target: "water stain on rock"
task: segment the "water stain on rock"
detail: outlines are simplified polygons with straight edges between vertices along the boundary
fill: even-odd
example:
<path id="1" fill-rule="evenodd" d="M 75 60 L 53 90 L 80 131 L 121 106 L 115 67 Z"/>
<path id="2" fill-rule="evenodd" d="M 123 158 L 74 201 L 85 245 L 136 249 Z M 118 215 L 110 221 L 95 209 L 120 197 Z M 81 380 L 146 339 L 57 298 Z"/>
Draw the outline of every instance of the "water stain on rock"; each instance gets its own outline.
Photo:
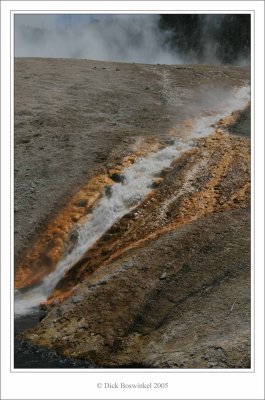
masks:
<path id="1" fill-rule="evenodd" d="M 55 352 L 61 356 L 100 367 L 145 368 L 250 368 L 250 141 L 247 132 L 249 111 L 227 115 L 210 129 L 217 129 L 212 135 L 194 140 L 193 147 L 185 151 L 166 168 L 156 171 L 149 186 L 149 191 L 144 198 L 127 197 L 128 213 L 120 216 L 60 278 L 56 286 L 41 306 L 48 314 L 22 334 L 22 339 Z M 195 126 L 195 115 L 203 101 L 205 88 L 216 87 L 220 69 L 224 84 L 217 93 L 225 98 L 227 86 L 237 87 L 249 78 L 247 68 L 229 68 L 229 75 L 224 75 L 223 67 L 207 66 L 121 66 L 112 84 L 115 88 L 112 98 L 113 104 L 106 102 L 106 84 L 102 93 L 98 88 L 103 72 L 101 63 L 79 60 L 73 67 L 90 65 L 96 81 L 97 93 L 90 88 L 95 97 L 96 112 L 92 110 L 90 117 L 69 112 L 77 98 L 84 95 L 81 82 L 73 82 L 73 86 L 67 94 L 65 108 L 67 119 L 63 129 L 78 128 L 91 117 L 97 129 L 89 139 L 95 162 L 83 180 L 61 208 L 43 224 L 35 241 L 16 260 L 15 286 L 26 292 L 31 285 L 35 287 L 57 267 L 65 252 L 71 253 L 79 239 L 76 229 L 90 219 L 103 197 L 113 201 L 113 185 L 125 186 L 124 171 L 131 166 L 138 167 L 138 160 L 151 154 L 174 144 L 174 138 L 183 139 L 194 129 L 200 134 L 200 127 Z M 53 115 L 33 115 L 32 120 L 40 133 L 34 138 L 43 149 L 42 129 L 62 126 L 60 118 Z M 138 77 L 135 83 L 123 93 L 122 82 L 132 69 Z M 108 154 L 106 142 L 111 141 L 114 130 L 120 143 L 116 150 Z M 72 135 L 64 136 L 68 158 L 74 148 L 78 150 L 79 143 L 72 143 Z M 45 63 L 49 75 L 49 61 L 28 60 L 41 70 Z M 52 160 L 47 157 L 42 170 L 49 176 L 49 164 Z M 18 113 L 17 126 L 21 129 L 24 115 Z M 69 178 L 69 185 L 77 176 L 78 167 Z M 78 133 L 82 147 L 88 137 Z M 106 113 L 116 118 L 106 125 Z M 124 104 L 123 116 L 118 110 L 117 104 Z M 144 100 L 139 105 L 133 105 L 142 95 Z M 17 61 L 18 70 L 26 61 Z M 112 76 L 116 65 L 110 63 Z M 65 68 L 69 68 L 68 61 L 62 61 Z M 208 118 L 211 113 L 204 112 L 203 118 Z M 98 146 L 91 140 L 94 133 Z M 104 140 L 97 139 L 103 131 Z M 24 171 L 16 166 L 16 173 Z M 110 73 L 105 68 L 104 75 Z M 17 222 L 20 213 L 16 212 Z"/>

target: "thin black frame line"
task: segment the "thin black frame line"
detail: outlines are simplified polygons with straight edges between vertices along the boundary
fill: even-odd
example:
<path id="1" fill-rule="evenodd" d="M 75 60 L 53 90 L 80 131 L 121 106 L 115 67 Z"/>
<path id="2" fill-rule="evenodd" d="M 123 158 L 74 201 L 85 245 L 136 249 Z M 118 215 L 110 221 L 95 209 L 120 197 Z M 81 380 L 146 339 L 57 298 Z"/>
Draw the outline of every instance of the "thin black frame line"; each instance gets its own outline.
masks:
<path id="1" fill-rule="evenodd" d="M 198 398 L 194 398 L 192 399 L 176 399 L 179 400 L 198 400 Z M 95 399 L 98 400 L 111 400 L 111 398 L 106 398 L 106 397 L 103 399 Z M 244 400 L 241 398 L 233 398 L 233 400 Z M 164 399 L 157 399 L 160 400 L 176 400 L 174 399 L 166 399 L 162 398 Z M 40 399 L 40 398 L 36 400 L 51 400 L 51 399 Z M 128 400 L 139 400 L 139 398 L 135 399 L 132 399 L 128 398 Z M 247 400 L 261 400 L 259 399 L 244 399 Z M 67 400 L 65 398 L 63 399 L 58 399 L 58 398 L 54 400 Z M 72 400 L 85 400 L 83 399 L 69 399 Z M 143 400 L 149 400 L 152 398 L 147 398 Z M 217 399 L 220 400 L 228 400 L 227 398 L 225 399 Z M 14 400 L 22 400 L 20 399 L 11 399 Z M 5 400 L 7 399 L 2 399 Z M 153 398 L 151 399 L 153 400 Z M 55 399 L 52 399 L 53 400 Z"/>
<path id="2" fill-rule="evenodd" d="M 251 80 L 253 76 L 253 85 L 251 84 L 251 92 L 253 87 L 253 100 L 254 98 L 253 105 L 251 104 L 251 108 L 253 107 L 253 132 L 250 133 L 253 135 L 253 149 L 251 147 L 251 152 L 253 151 L 253 166 L 252 164 L 253 172 L 253 177 L 254 183 L 253 187 L 251 181 L 251 188 L 253 188 L 253 196 L 254 201 L 253 207 L 253 222 L 252 220 L 252 212 L 251 215 L 251 225 L 253 223 L 253 266 L 251 266 L 251 272 L 253 276 L 253 288 L 252 287 L 252 283 L 250 287 L 251 291 L 251 302 L 253 301 L 253 321 L 251 318 L 251 325 L 253 322 L 253 332 L 254 330 L 253 338 L 251 336 L 251 340 L 253 339 L 253 354 L 254 372 L 255 370 L 255 364 L 256 366 L 255 359 L 256 361 L 255 352 L 255 313 L 256 309 L 255 296 L 255 222 L 256 218 L 255 211 L 255 11 L 252 18 L 253 20 L 253 28 L 251 27 L 251 35 L 253 33 L 253 40 L 250 42 L 253 47 L 253 60 L 251 60 L 253 63 L 253 70 L 251 70 L 252 73 Z M 250 52 L 252 54 L 252 46 Z M 254 294 L 252 296 L 252 289 Z M 252 203 L 252 198 L 251 201 Z"/>
<path id="3" fill-rule="evenodd" d="M 138 373 L 138 371 L 145 372 L 150 372 L 148 373 L 156 372 L 160 372 L 158 371 L 147 371 L 144 369 L 140 369 L 137 371 L 127 371 L 127 370 L 124 372 L 134 372 Z M 237 372 L 240 373 L 244 372 L 245 373 L 251 373 L 255 372 L 255 367 L 253 371 L 248 371 L 246 370 Z M 209 372 L 217 373 L 220 372 L 227 373 L 231 373 L 227 371 L 220 371 L 216 370 L 214 371 L 210 371 Z M 11 373 L 22 372 L 29 372 L 27 371 L 14 371 L 10 370 Z M 190 372 L 194 372 L 194 371 L 190 370 L 186 371 L 179 371 L 183 373 Z M 174 371 L 171 370 L 167 371 L 161 371 L 166 373 L 169 372 L 176 372 L 174 368 Z M 84 372 L 90 371 L 90 369 L 81 369 L 85 371 L 81 372 Z M 203 373 L 205 372 L 207 373 L 208 371 L 196 371 L 195 372 L 199 372 Z M 118 373 L 122 371 L 120 371 L 111 371 L 114 373 Z M 11 12 L 10 15 L 10 21 L 11 23 L 12 16 Z M 81 371 L 78 369 L 74 369 L 76 372 Z M 42 371 L 31 371 L 34 372 L 41 372 L 42 374 Z M 13 35 L 13 40 L 15 40 L 15 35 Z M 254 361 L 255 359 L 255 349 L 254 351 Z M 73 372 L 68 369 L 69 370 L 64 372 Z M 238 371 L 234 371 L 232 370 L 231 372 L 235 373 Z M 10 111 L 12 115 L 12 111 L 10 106 Z M 10 306 L 10 312 L 12 316 L 11 308 Z M 10 354 L 12 350 L 10 345 L 10 347 Z M 93 372 L 98 372 L 93 369 L 92 373 Z M 255 16 L 255 10 L 250 10 L 253 11 Z M 105 372 L 105 368 L 104 371 L 99 371 L 101 372 Z M 13 69 L 13 75 L 14 73 L 14 67 Z M 14 294 L 13 296 L 13 302 L 14 300 Z M 10 36 L 10 41 L 11 39 L 11 34 Z M 10 149 L 10 154 L 11 152 L 11 147 Z M 11 208 L 11 203 L 10 205 L 10 210 Z M 57 371 L 52 371 L 55 372 L 59 372 Z M 51 14 L 47 14 L 45 15 L 49 15 Z M 10 26 L 11 28 L 11 24 L 10 22 Z M 15 27 L 13 23 L 14 29 Z M 10 98 L 10 102 L 11 104 L 11 100 Z M 10 355 L 10 359 L 11 361 L 11 357 Z M 14 14 L 13 14 L 14 16 L 16 15 Z M 135 14 L 138 15 L 140 14 Z M 254 49 L 255 51 L 255 46 Z M 13 56 L 12 59 L 14 58 Z M 13 81 L 14 83 L 14 78 Z M 14 92 L 13 95 L 14 97 Z M 11 170 L 10 173 L 11 175 Z M 13 323 L 14 325 L 14 320 Z M 13 330 L 14 332 L 14 327 Z M 255 361 L 254 364 L 255 366 Z M 44 371 L 47 372 L 49 371 Z"/>
<path id="4" fill-rule="evenodd" d="M 11 126 L 12 118 L 12 98 L 15 102 L 15 84 L 12 88 L 12 64 L 13 66 L 13 84 L 14 82 L 14 58 L 12 52 L 12 15 L 10 12 L 10 165 L 12 162 L 12 145 L 14 144 L 14 140 L 12 143 L 12 124 Z M 12 246 L 12 235 L 14 235 L 14 226 L 12 226 L 12 194 L 11 192 L 10 201 L 10 247 L 11 265 L 10 274 L 11 284 L 10 288 L 12 288 L 13 295 L 12 297 L 13 301 L 10 305 L 10 312 L 11 320 L 10 329 L 10 333 L 13 334 L 13 347 L 14 345 L 14 313 L 12 319 L 12 304 L 14 304 L 14 286 L 13 288 L 14 281 L 13 276 L 14 262 L 14 258 Z M 14 181 L 14 175 L 10 167 L 10 190 L 13 191 L 13 197 L 14 195 L 14 188 L 11 184 L 13 175 L 13 183 Z M 10 346 L 10 370 L 13 361 L 12 358 L 12 346 Z M 13 45 L 15 44 L 14 33 L 13 35 Z M 14 132 L 14 126 L 13 128 L 13 134 Z M 14 17 L 13 20 L 14 23 Z M 14 244 L 14 239 L 13 242 Z M 12 263 L 13 260 L 13 265 Z"/>
<path id="5" fill-rule="evenodd" d="M 226 371 L 218 370 L 206 370 L 198 371 L 194 369 L 190 370 L 182 370 L 174 368 L 170 370 L 162 370 L 158 369 L 154 371 L 155 370 L 149 369 L 140 369 L 136 370 L 128 368 L 123 370 L 121 369 L 115 370 L 111 370 L 100 368 L 94 369 L 96 368 L 86 368 L 88 369 L 80 368 L 72 369 L 68 368 L 56 369 L 57 368 L 47 370 L 47 368 L 42 370 L 38 369 L 33 370 L 29 368 L 28 370 L 20 370 L 17 367 L 17 371 L 8 371 L 12 374 L 23 373 L 83 373 L 106 373 L 104 374 L 115 373 L 117 374 L 122 373 L 147 373 L 151 374 L 156 373 L 200 373 L 204 374 L 209 373 L 215 373 L 231 374 L 229 373 L 238 374 L 251 374 L 256 372 L 254 371 L 249 371 L 245 369 L 233 371 L 233 370 Z"/>
<path id="6" fill-rule="evenodd" d="M 16 13 L 20 13 L 20 15 L 39 15 L 40 13 L 43 15 L 50 15 L 59 13 L 60 14 L 67 14 L 73 12 L 76 16 L 79 13 L 86 12 L 89 14 L 93 14 L 97 12 L 101 15 L 103 12 L 107 12 L 110 14 L 125 15 L 126 11 L 130 15 L 141 15 L 141 12 L 150 12 L 150 14 L 155 13 L 153 14 L 158 14 L 170 12 L 177 14 L 185 13 L 190 14 L 190 10 L 142 10 L 138 13 L 130 12 L 130 10 L 78 10 L 78 12 L 74 12 L 77 10 L 52 10 L 46 14 L 47 10 L 39 10 L 39 12 L 35 12 L 35 10 L 10 10 L 10 12 Z M 213 10 L 221 12 L 217 14 L 228 12 L 234 12 L 237 14 L 250 14 L 256 10 Z M 193 13 L 199 12 L 199 14 L 204 14 L 207 10 L 192 10 L 192 14 Z M 208 15 L 215 15 L 212 12 Z M 36 1 L 34 0 L 28 0 L 31 1 Z M 236 1 L 241 1 L 239 0 L 233 0 Z M 210 1 L 212 0 L 205 0 Z M 118 1 L 124 1 L 120 0 Z M 137 1 L 143 1 L 139 0 Z M 259 1 L 265 1 L 261 0 Z M 29 14 L 26 13 L 29 12 Z M 71 1 L 73 0 L 68 0 Z"/>
<path id="7" fill-rule="evenodd" d="M 21 370 L 20 371 L 18 367 L 14 372 L 11 367 L 12 351 L 12 347 L 11 343 L 14 342 L 14 336 L 10 342 L 10 373 L 48 373 L 52 372 L 54 373 L 58 372 L 59 373 L 63 372 L 68 373 L 134 373 L 138 373 L 142 372 L 147 373 L 229 373 L 250 374 L 255 373 L 255 361 L 254 364 L 254 369 L 230 370 L 232 369 L 221 370 L 217 369 L 213 370 L 204 369 L 203 371 L 199 371 L 195 369 L 184 370 L 182 369 L 173 368 L 169 370 L 165 369 L 161 370 L 159 369 L 155 370 L 151 369 L 137 369 L 136 371 L 131 369 L 121 369 L 117 368 L 119 371 L 100 368 L 95 369 L 95 368 L 57 369 L 58 368 L 50 369 L 46 368 L 42 370 L 33 370 L 29 368 L 28 370 Z M 11 25 L 12 17 L 14 21 L 14 19 L 16 12 L 21 10 L 10 10 L 10 49 L 12 48 L 12 23 Z M 14 326 L 14 314 L 12 317 L 12 312 L 11 308 L 12 302 L 12 297 L 14 302 L 14 289 L 13 291 L 13 297 L 10 292 L 11 297 L 10 310 L 10 329 L 12 324 Z M 11 68 L 10 71 L 10 93 L 13 93 L 13 100 L 14 102 L 14 84 L 12 92 L 12 79 Z M 45 15 L 51 15 L 55 14 L 52 9 L 52 12 L 47 14 L 42 13 L 40 9 L 40 12 L 32 13 L 30 15 L 36 15 L 40 14 Z M 12 133 L 12 127 L 10 126 L 11 130 L 10 139 L 10 160 L 11 162 L 12 149 L 11 145 Z M 10 123 L 12 116 L 12 99 L 10 95 Z M 14 62 L 15 55 L 13 58 L 10 50 L 10 65 Z M 11 238 L 12 234 L 10 229 L 10 254 L 12 254 Z M 246 14 L 255 15 L 255 10 L 249 10 Z M 13 49 L 15 49 L 15 36 L 14 31 L 13 34 Z M 138 13 L 129 13 L 129 15 L 141 15 L 142 10 Z M 10 288 L 13 286 L 12 281 L 12 277 L 10 273 Z M 10 196 L 10 211 L 12 208 L 12 196 Z M 10 167 L 10 180 L 11 182 L 12 172 Z M 13 65 L 13 83 L 15 71 Z M 12 219 L 10 214 L 10 227 L 11 225 Z M 13 22 L 13 31 L 15 30 L 15 25 Z M 66 11 L 61 10 L 61 15 Z M 244 10 L 237 10 L 240 15 L 240 11 L 246 11 Z M 255 346 L 254 348 L 254 360 L 255 358 Z M 87 12 L 87 10 L 79 10 L 82 12 L 83 11 Z M 218 11 L 228 11 L 226 10 L 215 10 Z M 101 10 L 104 12 L 110 10 Z M 153 10 L 149 10 L 148 9 L 152 14 Z M 196 10 L 192 10 L 190 14 Z M 254 34 L 253 42 L 254 42 L 255 36 Z M 254 250 L 255 248 L 255 241 L 254 243 Z M 253 33 L 255 34 L 255 28 Z M 255 238 L 253 235 L 253 241 Z M 254 332 L 254 338 L 255 336 L 255 330 Z M 9 330 L 12 332 L 12 329 Z M 23 15 L 23 13 L 19 15 Z M 255 45 L 254 50 L 255 52 Z M 13 190 L 14 193 L 14 187 Z"/>
<path id="8" fill-rule="evenodd" d="M 249 0 L 232 0 L 235 1 L 239 1 L 242 3 L 250 3 L 253 1 Z M 70 1 L 72 2 L 74 0 L 58 0 L 56 1 L 68 2 L 66 1 Z M 81 0 L 78 2 L 85 3 L 88 1 L 86 0 Z M 169 1 L 177 3 L 176 2 L 179 0 L 167 0 L 169 3 Z M 149 1 L 153 3 L 157 0 L 146 0 L 144 1 Z M 133 0 L 133 2 L 140 2 L 143 0 Z M 264 2 L 264 0 L 254 0 L 257 2 Z M 10 0 L 2 0 L 2 2 L 7 2 Z M 115 0 L 116 2 L 119 1 L 124 2 L 124 0 Z M 192 0 L 194 1 L 202 2 L 201 1 L 201 0 Z M 26 0 L 28 1 L 32 1 L 36 2 L 36 0 Z M 212 0 L 202 0 L 204 1 L 208 1 L 212 2 Z M 111 3 L 113 1 L 111 0 L 107 0 L 108 1 Z M 162 3 L 161 2 L 161 1 L 162 0 L 156 2 Z M 106 0 L 105 0 L 104 2 L 106 2 Z M 190 1 L 191 1 L 191 0 L 187 0 Z M 228 1 L 230 0 L 225 0 Z M 104 1 L 100 1 L 102 2 Z M 193 11 L 192 9 L 191 11 Z"/>
<path id="9" fill-rule="evenodd" d="M 255 367 L 254 370 L 249 371 L 245 369 L 241 371 L 221 371 L 217 370 L 211 371 L 205 370 L 207 371 L 185 370 L 179 371 L 175 368 L 176 369 L 171 369 L 168 371 L 166 370 L 160 371 L 165 373 L 178 372 L 186 373 L 193 372 L 207 373 L 208 372 L 217 373 L 221 372 L 222 373 L 251 373 L 255 372 Z M 96 369 L 84 368 L 80 369 L 73 369 L 75 370 L 68 369 L 64 372 L 103 372 L 109 372 L 108 369 L 100 368 L 96 370 L 98 371 L 93 371 Z M 110 371 L 114 373 L 125 372 L 132 372 L 136 373 L 141 372 L 147 372 L 151 373 L 156 372 L 161 372 L 159 371 L 146 371 L 146 369 L 139 369 L 136 371 L 131 371 L 126 369 L 125 371 Z M 11 20 L 13 15 L 15 16 L 15 14 L 11 14 L 14 10 L 10 10 L 10 26 L 11 28 Z M 13 371 L 10 369 L 11 374 L 12 373 L 20 372 L 25 372 L 27 373 L 28 371 Z M 44 371 L 40 370 L 42 371 L 29 371 L 31 372 L 38 372 L 42 373 Z M 12 115 L 11 105 L 10 103 L 10 112 Z M 14 98 L 14 86 L 13 88 L 13 100 Z M 10 313 L 12 316 L 11 306 L 10 308 Z M 12 352 L 11 345 L 10 347 L 10 353 Z M 255 10 L 251 10 L 249 11 L 253 11 L 255 16 Z M 13 40 L 15 40 L 15 35 L 13 35 Z M 10 200 L 10 210 L 11 208 L 11 198 Z M 62 372 L 60 371 L 52 371 L 55 372 Z M 136 15 L 141 15 L 138 13 L 136 13 Z M 14 294 L 13 296 L 13 303 L 14 301 Z M 12 322 L 14 323 L 13 319 L 11 318 Z M 13 69 L 13 75 L 14 73 L 14 67 Z M 13 77 L 13 83 L 14 81 L 14 75 Z M 13 24 L 13 25 L 15 29 L 15 25 Z M 11 39 L 11 34 L 10 36 L 10 41 Z M 10 149 L 10 154 L 11 152 L 11 147 Z M 255 350 L 254 352 L 254 357 L 255 355 Z M 48 15 L 52 15 L 50 14 L 45 14 Z M 10 102 L 11 104 L 11 100 L 10 98 Z M 10 359 L 11 361 L 11 357 L 10 355 Z M 44 372 L 48 372 L 50 371 L 46 371 Z M 31 14 L 34 15 L 36 14 Z M 13 45 L 14 47 L 14 42 Z M 12 59 L 14 58 L 13 56 Z M 11 75 L 11 70 L 10 73 Z M 11 79 L 10 82 L 11 84 Z M 11 138 L 10 141 L 11 143 Z M 10 173 L 11 175 L 11 170 Z M 104 371 L 101 370 L 103 369 Z"/>

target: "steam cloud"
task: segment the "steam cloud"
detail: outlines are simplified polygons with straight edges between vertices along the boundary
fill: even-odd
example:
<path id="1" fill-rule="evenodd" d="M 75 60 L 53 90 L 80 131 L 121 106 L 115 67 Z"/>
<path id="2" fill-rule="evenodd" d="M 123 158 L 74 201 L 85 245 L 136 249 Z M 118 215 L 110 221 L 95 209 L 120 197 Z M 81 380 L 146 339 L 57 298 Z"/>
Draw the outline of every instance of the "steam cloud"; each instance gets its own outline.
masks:
<path id="1" fill-rule="evenodd" d="M 16 15 L 15 20 L 15 57 L 47 57 L 70 58 L 81 58 L 110 61 L 119 61 L 145 63 L 156 63 L 175 64 L 183 62 L 176 53 L 170 50 L 166 44 L 169 32 L 159 29 L 159 15 L 56 15 Z"/>
<path id="2" fill-rule="evenodd" d="M 147 15 L 131 14 L 112 14 L 102 15 L 88 14 L 28 15 L 15 15 L 15 57 L 46 57 L 95 59 L 93 60 L 130 62 L 154 64 L 207 63 L 248 63 L 250 59 L 250 15 L 237 14 L 233 15 L 218 14 L 200 15 L 195 14 L 185 15 L 178 14 L 164 15 L 151 14 Z"/>

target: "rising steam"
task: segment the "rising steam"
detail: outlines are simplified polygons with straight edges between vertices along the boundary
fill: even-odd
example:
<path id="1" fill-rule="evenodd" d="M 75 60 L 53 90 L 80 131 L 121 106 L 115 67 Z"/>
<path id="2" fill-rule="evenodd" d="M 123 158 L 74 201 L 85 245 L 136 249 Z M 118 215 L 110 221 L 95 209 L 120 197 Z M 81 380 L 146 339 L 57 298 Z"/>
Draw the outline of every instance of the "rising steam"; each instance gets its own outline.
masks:
<path id="1" fill-rule="evenodd" d="M 107 61 L 130 62 L 154 64 L 205 63 L 216 64 L 221 63 L 236 64 L 250 62 L 250 15 L 237 14 L 233 15 L 217 14 L 202 15 L 192 14 L 183 15 L 179 14 L 162 15 L 154 14 L 145 15 L 135 14 L 116 14 L 98 15 L 92 14 L 28 15 L 15 15 L 15 57 L 45 57 L 68 58 L 80 58 Z"/>
<path id="2" fill-rule="evenodd" d="M 64 15 L 16 15 L 15 20 L 15 57 L 47 57 L 70 58 L 81 58 L 106 61 L 119 61 L 123 62 L 176 64 L 182 61 L 177 54 L 171 51 L 166 43 L 169 33 L 159 28 L 160 15 Z"/>

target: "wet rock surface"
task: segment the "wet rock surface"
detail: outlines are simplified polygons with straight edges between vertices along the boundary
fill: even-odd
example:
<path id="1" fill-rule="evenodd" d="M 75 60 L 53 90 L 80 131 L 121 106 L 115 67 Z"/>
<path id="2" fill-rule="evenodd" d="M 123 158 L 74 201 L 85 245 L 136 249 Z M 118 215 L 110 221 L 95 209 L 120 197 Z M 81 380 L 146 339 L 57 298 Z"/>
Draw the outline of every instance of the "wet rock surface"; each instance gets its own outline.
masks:
<path id="1" fill-rule="evenodd" d="M 214 212 L 220 212 L 231 209 L 249 207 L 250 187 L 249 179 L 250 175 L 250 152 L 248 140 L 226 135 L 215 134 L 205 139 L 201 140 L 199 146 L 185 153 L 174 162 L 157 188 L 151 192 L 141 205 L 115 223 L 95 244 L 65 275 L 58 284 L 48 300 L 49 303 L 63 299 L 71 294 L 71 290 L 78 286 L 86 275 L 92 274 L 101 265 L 108 265 L 110 261 L 120 256 L 123 252 L 135 247 L 148 245 L 148 241 L 168 231 L 176 229 L 186 223 Z"/>
<path id="2" fill-rule="evenodd" d="M 15 254 L 17 263 L 47 225 L 68 202 L 70 197 L 91 178 L 103 172 L 108 163 L 116 164 L 125 156 L 134 151 L 139 139 L 158 135 L 160 139 L 168 135 L 171 127 L 179 120 L 192 117 L 203 104 L 198 101 L 206 92 L 205 101 L 210 102 L 224 94 L 226 88 L 240 85 L 249 80 L 249 72 L 247 68 L 196 65 L 189 67 L 98 62 L 85 60 L 42 59 L 18 58 L 15 62 L 14 181 L 15 239 Z M 216 85 L 220 87 L 217 94 L 210 95 Z"/>
<path id="3" fill-rule="evenodd" d="M 250 157 L 249 140 L 222 134 L 216 134 L 200 141 L 197 147 L 186 153 L 172 165 L 161 184 L 139 207 L 116 223 L 61 280 L 48 300 L 48 315 L 34 328 L 26 333 L 26 337 L 34 342 L 55 350 L 63 356 L 83 359 L 102 367 L 132 367 L 137 365 L 146 368 L 250 368 L 250 258 L 249 161 Z"/>
<path id="4" fill-rule="evenodd" d="M 76 294 L 61 305 L 53 308 L 48 314 L 26 337 L 34 342 L 53 349 L 64 356 L 82 358 L 101 366 L 114 367 L 138 364 L 144 367 L 205 368 L 250 368 L 250 300 L 249 213 L 245 210 L 236 210 L 205 217 L 151 241 L 148 245 L 127 253 L 106 268 L 98 270 L 91 279 L 83 282 Z"/>
<path id="5" fill-rule="evenodd" d="M 215 133 L 208 137 L 194 142 L 194 148 L 185 152 L 154 179 L 150 193 L 142 203 L 114 224 L 61 279 L 43 306 L 47 313 L 36 325 L 25 330 L 20 348 L 40 346 L 66 358 L 82 360 L 73 368 L 80 368 L 84 365 L 113 368 L 250 368 L 250 159 L 249 114 L 247 110 L 228 120 L 221 121 Z M 124 160 L 133 164 L 137 150 L 150 141 L 145 151 L 170 143 L 175 125 L 189 129 L 188 121 L 217 97 L 225 97 L 227 87 L 239 87 L 248 81 L 248 69 L 211 66 L 152 66 L 65 60 L 16 60 L 15 177 L 15 224 L 16 228 L 17 282 L 27 284 L 54 267 L 38 256 L 38 249 L 49 249 L 51 260 L 56 260 L 63 251 L 68 251 L 77 239 L 73 224 L 89 212 L 106 191 L 111 199 L 113 181 L 122 183 Z M 31 243 L 33 251 L 28 260 L 34 260 L 35 270 L 31 277 L 31 263 L 24 263 L 23 253 Z M 53 217 L 63 207 L 64 212 L 57 219 Z M 37 92 L 41 94 L 38 105 L 34 100 Z M 27 219 L 26 204 L 32 215 Z M 59 140 L 59 136 L 68 137 L 64 143 Z M 45 151 L 41 153 L 35 149 L 45 146 Z M 34 168 L 38 162 L 44 163 L 41 168 Z M 22 80 L 31 70 L 30 79 Z M 22 92 L 27 99 L 23 107 Z M 40 133 L 32 140 L 35 129 Z M 82 189 L 86 183 L 86 196 Z"/>

